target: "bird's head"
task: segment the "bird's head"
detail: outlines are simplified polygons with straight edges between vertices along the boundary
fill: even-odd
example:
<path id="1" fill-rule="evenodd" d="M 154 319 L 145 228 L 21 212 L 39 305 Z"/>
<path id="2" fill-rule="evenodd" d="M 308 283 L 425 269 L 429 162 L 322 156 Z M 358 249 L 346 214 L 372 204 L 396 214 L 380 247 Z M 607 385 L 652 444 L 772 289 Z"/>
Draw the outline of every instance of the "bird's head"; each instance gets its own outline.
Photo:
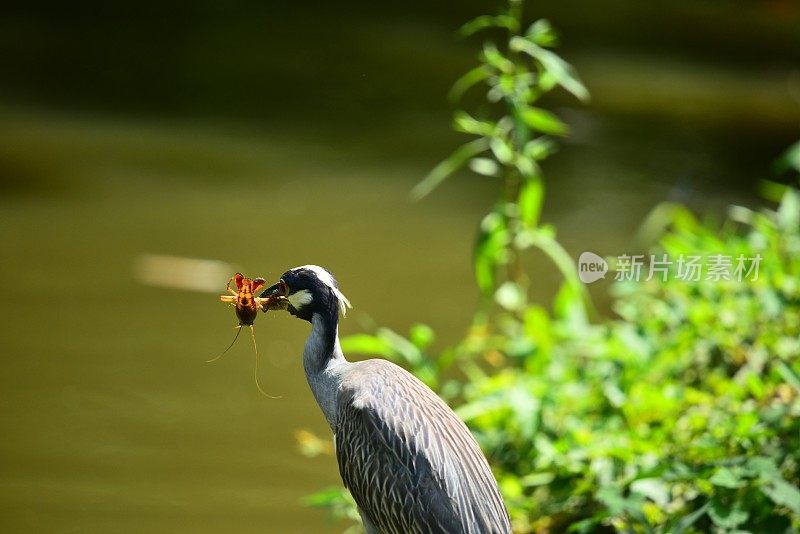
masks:
<path id="1" fill-rule="evenodd" d="M 271 309 L 284 309 L 293 315 L 304 320 L 311 321 L 315 312 L 324 316 L 328 314 L 337 314 L 340 310 L 342 315 L 346 315 L 346 309 L 351 306 L 349 301 L 338 288 L 336 281 L 330 272 L 321 267 L 314 265 L 306 265 L 288 270 L 281 277 L 278 283 L 265 290 L 260 296 L 269 300 L 266 308 Z"/>

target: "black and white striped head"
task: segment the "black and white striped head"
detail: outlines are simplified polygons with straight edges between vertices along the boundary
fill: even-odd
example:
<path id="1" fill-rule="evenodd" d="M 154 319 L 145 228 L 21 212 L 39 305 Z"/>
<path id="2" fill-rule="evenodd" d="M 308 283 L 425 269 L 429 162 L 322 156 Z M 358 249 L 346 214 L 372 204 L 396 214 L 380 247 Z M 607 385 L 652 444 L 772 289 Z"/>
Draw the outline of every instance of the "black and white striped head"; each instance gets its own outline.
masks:
<path id="1" fill-rule="evenodd" d="M 344 317 L 347 308 L 352 306 L 349 301 L 338 288 L 336 281 L 330 272 L 323 268 L 315 265 L 306 265 L 291 269 L 282 275 L 279 282 L 265 291 L 261 296 L 273 299 L 280 307 L 285 309 L 295 316 L 310 322 L 315 312 L 325 316 L 336 314 L 340 311 Z"/>

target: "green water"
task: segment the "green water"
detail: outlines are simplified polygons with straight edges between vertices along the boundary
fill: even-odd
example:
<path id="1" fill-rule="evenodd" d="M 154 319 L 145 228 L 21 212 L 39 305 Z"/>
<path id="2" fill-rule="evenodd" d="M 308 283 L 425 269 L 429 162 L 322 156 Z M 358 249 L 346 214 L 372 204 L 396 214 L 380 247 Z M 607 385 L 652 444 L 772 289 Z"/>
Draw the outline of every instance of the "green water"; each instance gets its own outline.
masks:
<path id="1" fill-rule="evenodd" d="M 340 482 L 334 457 L 304 458 L 297 450 L 294 432 L 303 428 L 325 437 L 329 431 L 305 383 L 300 357 L 308 325 L 287 315 L 260 316 L 255 325 L 261 354 L 261 384 L 280 400 L 261 397 L 253 381 L 254 354 L 246 336 L 219 362 L 205 363 L 230 343 L 236 319 L 214 294 L 153 287 L 138 283 L 133 268 L 144 254 L 164 254 L 226 261 L 246 273 L 275 279 L 289 267 L 313 262 L 331 268 L 355 307 L 340 327 L 343 334 L 368 330 L 378 323 L 404 332 L 413 322 L 425 322 L 437 329 L 439 346 L 456 341 L 467 326 L 476 300 L 469 261 L 476 224 L 493 203 L 494 182 L 461 177 L 421 203 L 409 202 L 408 192 L 432 162 L 424 156 L 361 157 L 278 130 L 243 131 L 232 125 L 75 118 L 30 111 L 6 112 L 0 125 L 0 274 L 4 283 L 0 304 L 0 436 L 0 523 L 4 532 L 341 532 L 343 525 L 330 522 L 325 512 L 301 506 L 302 496 Z M 611 255 L 624 252 L 640 221 L 653 204 L 669 195 L 669 186 L 645 178 L 631 158 L 594 146 L 568 149 L 552 161 L 546 220 L 557 223 L 561 237 L 573 255 L 588 249 Z M 557 277 L 549 262 L 534 254 L 529 260 L 534 299 L 545 303 L 555 290 Z M 714 196 L 719 206 L 728 203 L 736 189 Z M 358 139 L 350 141 L 354 154 L 365 152 Z M 602 303 L 603 286 L 594 289 Z"/>
<path id="2" fill-rule="evenodd" d="M 406 193 L 420 174 L 419 169 L 398 167 L 368 168 L 330 164 L 322 149 L 303 160 L 278 138 L 216 135 L 200 128 L 80 122 L 37 117 L 7 119 L 2 130 L 4 194 L 0 197 L 3 295 L 0 299 L 2 370 L 0 377 L 0 522 L 6 532 L 301 532 L 342 531 L 322 512 L 301 507 L 301 496 L 339 481 L 334 457 L 307 459 L 298 454 L 293 432 L 301 427 L 327 437 L 328 430 L 305 384 L 300 357 L 308 325 L 287 315 L 259 317 L 256 327 L 262 357 L 261 382 L 278 400 L 261 397 L 253 382 L 254 353 L 245 336 L 223 359 L 210 365 L 204 361 L 222 351 L 233 336 L 234 315 L 211 294 L 148 287 L 137 283 L 132 270 L 141 254 L 156 253 L 230 261 L 248 273 L 274 279 L 289 267 L 314 261 L 334 270 L 355 308 L 342 325 L 343 333 L 359 331 L 375 322 L 403 330 L 419 319 L 437 326 L 446 341 L 455 339 L 467 322 L 474 300 L 468 262 L 474 225 L 485 204 L 480 187 L 469 187 L 423 204 L 411 204 Z"/>
<path id="3" fill-rule="evenodd" d="M 246 3 L 231 11 L 217 2 L 195 2 L 191 9 L 169 10 L 143 2 L 132 11 L 127 4 L 94 6 L 91 17 L 76 16 L 73 6 L 30 4 L 6 15 L 0 37 L 5 69 L 0 85 L 0 505 L 0 531 L 18 533 L 245 533 L 342 532 L 323 512 L 300 505 L 303 495 L 340 482 L 334 457 L 301 457 L 293 433 L 302 428 L 326 437 L 328 429 L 306 386 L 299 355 L 309 326 L 284 314 L 259 317 L 256 326 L 261 356 L 261 384 L 280 400 L 261 397 L 253 381 L 254 354 L 246 336 L 220 361 L 206 364 L 230 343 L 236 318 L 214 295 L 139 284 L 133 270 L 143 254 L 159 254 L 225 261 L 248 274 L 274 279 L 289 267 L 313 262 L 331 268 L 355 307 L 340 327 L 344 335 L 380 325 L 403 331 L 416 321 L 436 328 L 438 347 L 457 340 L 467 326 L 476 298 L 469 261 L 476 224 L 492 205 L 496 184 L 490 179 L 459 177 L 423 202 L 410 203 L 407 193 L 432 165 L 465 138 L 451 134 L 445 96 L 452 81 L 473 65 L 477 43 L 452 36 L 460 24 L 488 8 L 483 3 L 378 5 L 322 6 L 298 3 Z M 653 3 L 536 4 L 536 16 L 549 16 L 564 33 L 565 57 L 576 65 L 594 98 L 582 108 L 562 93 L 544 104 L 568 121 L 574 134 L 545 166 L 547 193 L 544 221 L 557 225 L 559 238 L 573 256 L 587 249 L 607 256 L 643 251 L 633 238 L 643 217 L 659 200 L 678 200 L 701 212 L 721 214 L 728 203 L 757 204 L 754 184 L 769 175 L 770 162 L 798 136 L 797 80 L 788 74 L 798 64 L 797 13 L 780 2 L 724 11 L 712 3 Z M 549 303 L 559 278 L 541 254 L 525 257 L 535 302 Z M 599 309 L 609 313 L 605 282 L 591 286 Z M 49 106 L 73 116 L 38 111 Z"/>

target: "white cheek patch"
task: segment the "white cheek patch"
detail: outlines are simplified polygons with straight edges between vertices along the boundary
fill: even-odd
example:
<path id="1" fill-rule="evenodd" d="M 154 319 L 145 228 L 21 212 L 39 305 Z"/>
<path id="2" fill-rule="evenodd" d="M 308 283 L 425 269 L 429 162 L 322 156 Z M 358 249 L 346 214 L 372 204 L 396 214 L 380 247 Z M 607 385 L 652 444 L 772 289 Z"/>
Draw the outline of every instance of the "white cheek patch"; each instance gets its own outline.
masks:
<path id="1" fill-rule="evenodd" d="M 309 290 L 303 289 L 287 296 L 289 303 L 296 309 L 300 309 L 304 306 L 312 302 L 313 297 Z"/>
<path id="2" fill-rule="evenodd" d="M 336 297 L 337 297 L 340 310 L 342 316 L 346 316 L 347 308 L 352 308 L 351 304 L 338 288 L 333 276 L 325 269 L 316 265 L 305 265 L 292 270 L 298 270 L 303 269 L 312 271 L 322 283 L 329 287 Z"/>

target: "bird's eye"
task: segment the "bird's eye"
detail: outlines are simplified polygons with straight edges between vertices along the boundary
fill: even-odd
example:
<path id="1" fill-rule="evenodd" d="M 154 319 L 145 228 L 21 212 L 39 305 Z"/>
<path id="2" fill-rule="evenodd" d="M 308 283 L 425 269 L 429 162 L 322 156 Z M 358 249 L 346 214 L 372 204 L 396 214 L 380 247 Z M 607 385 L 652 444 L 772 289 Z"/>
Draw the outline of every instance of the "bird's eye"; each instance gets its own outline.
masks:
<path id="1" fill-rule="evenodd" d="M 289 287 L 283 279 L 280 279 L 279 284 L 280 290 L 283 295 L 288 295 L 289 291 Z"/>

